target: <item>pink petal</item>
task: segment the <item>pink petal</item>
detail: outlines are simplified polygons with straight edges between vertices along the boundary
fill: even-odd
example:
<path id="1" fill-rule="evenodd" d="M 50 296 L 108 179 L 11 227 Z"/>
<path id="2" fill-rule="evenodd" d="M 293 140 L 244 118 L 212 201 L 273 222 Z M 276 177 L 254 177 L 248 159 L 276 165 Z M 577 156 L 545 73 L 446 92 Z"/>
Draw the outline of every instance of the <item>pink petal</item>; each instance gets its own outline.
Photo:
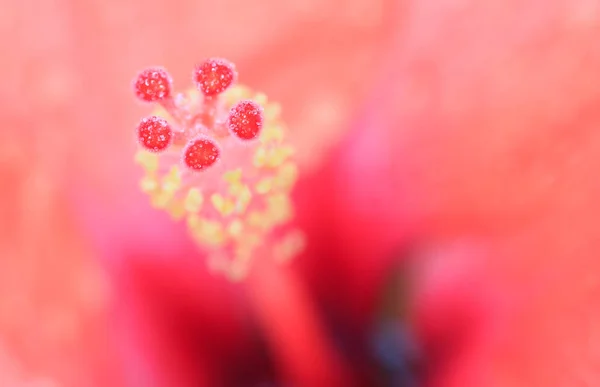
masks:
<path id="1" fill-rule="evenodd" d="M 600 88 L 599 22 L 597 3 L 588 1 L 531 1 L 454 2 L 418 1 L 407 8 L 405 26 L 398 31 L 396 48 L 367 114 L 343 151 L 337 187 L 347 190 L 338 199 L 338 208 L 345 208 L 346 229 L 343 237 L 352 248 L 366 242 L 355 238 L 366 223 L 370 229 L 385 226 L 387 231 L 365 249 L 383 241 L 412 239 L 435 247 L 438 265 L 424 263 L 422 308 L 424 317 L 420 321 L 434 353 L 445 353 L 436 358 L 434 386 L 581 386 L 599 384 L 597 342 L 600 297 L 599 266 L 600 235 L 598 230 L 600 184 L 596 176 L 600 166 Z M 465 239 L 457 254 L 455 241 Z M 434 268 L 444 275 L 436 278 Z"/>

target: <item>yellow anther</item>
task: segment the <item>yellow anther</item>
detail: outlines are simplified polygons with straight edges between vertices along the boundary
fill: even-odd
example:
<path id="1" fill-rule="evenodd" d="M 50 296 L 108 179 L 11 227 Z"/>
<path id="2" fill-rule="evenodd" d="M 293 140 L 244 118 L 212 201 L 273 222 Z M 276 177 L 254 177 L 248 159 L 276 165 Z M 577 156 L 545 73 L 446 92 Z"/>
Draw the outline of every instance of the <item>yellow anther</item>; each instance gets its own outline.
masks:
<path id="1" fill-rule="evenodd" d="M 151 203 L 153 207 L 160 209 L 166 209 L 173 198 L 174 197 L 174 193 L 173 192 L 165 191 L 160 191 L 153 193 L 151 196 Z"/>
<path id="2" fill-rule="evenodd" d="M 168 174 L 163 179 L 162 189 L 167 192 L 175 192 L 180 188 L 181 184 L 181 174 L 177 165 L 172 166 Z"/>
<path id="3" fill-rule="evenodd" d="M 287 190 L 291 189 L 294 185 L 297 179 L 298 175 L 298 168 L 293 162 L 289 162 L 284 164 L 280 167 L 274 180 L 273 185 L 276 189 Z"/>
<path id="4" fill-rule="evenodd" d="M 265 117 L 267 122 L 271 122 L 281 115 L 281 106 L 278 104 L 272 102 L 265 106 L 264 111 L 264 115 Z"/>
<path id="5" fill-rule="evenodd" d="M 144 176 L 140 182 L 140 187 L 143 192 L 148 193 L 155 191 L 158 187 L 158 183 L 157 179 L 153 176 Z"/>
<path id="6" fill-rule="evenodd" d="M 244 99 L 248 99 L 250 96 L 250 90 L 245 87 L 237 85 L 238 86 L 232 87 L 225 91 L 222 95 L 223 100 L 229 105 L 232 105 L 240 100 Z"/>
<path id="7" fill-rule="evenodd" d="M 187 218 L 187 225 L 190 230 L 195 233 L 198 228 L 199 228 L 201 220 L 200 219 L 199 215 L 195 214 L 189 214 Z"/>
<path id="8" fill-rule="evenodd" d="M 228 191 L 231 196 L 233 197 L 237 197 L 241 196 L 244 192 L 247 186 L 241 183 L 237 183 L 235 184 L 231 184 Z"/>
<path id="9" fill-rule="evenodd" d="M 235 209 L 236 213 L 241 214 L 243 214 L 248 206 L 252 198 L 252 194 L 248 186 L 244 185 L 243 185 L 239 194 L 237 197 L 237 200 L 235 204 Z"/>
<path id="10" fill-rule="evenodd" d="M 265 194 L 269 192 L 272 189 L 273 185 L 273 179 L 271 178 L 262 178 L 255 186 L 255 191 L 259 194 Z"/>
<path id="11" fill-rule="evenodd" d="M 271 148 L 259 147 L 255 153 L 253 162 L 255 167 L 259 168 L 265 166 L 273 168 L 279 166 L 285 162 L 289 157 L 293 155 L 294 151 L 292 147 L 288 146 L 277 147 Z"/>
<path id="12" fill-rule="evenodd" d="M 294 151 L 293 147 L 287 146 L 281 146 L 283 147 L 278 147 L 271 150 L 268 154 L 266 160 L 266 165 L 270 167 L 278 167 L 284 162 L 291 156 L 293 155 Z"/>
<path id="13" fill-rule="evenodd" d="M 219 194 L 213 194 L 211 197 L 211 201 L 215 209 L 224 217 L 232 214 L 235 209 L 235 204 L 230 198 L 226 198 Z"/>
<path id="14" fill-rule="evenodd" d="M 265 144 L 271 142 L 281 143 L 284 138 L 284 133 L 281 127 L 275 125 L 271 125 L 263 128 L 261 133 L 260 138 L 261 143 Z"/>
<path id="15" fill-rule="evenodd" d="M 202 207 L 203 201 L 203 197 L 201 192 L 196 188 L 191 188 L 188 192 L 184 201 L 184 207 L 187 212 L 194 213 L 198 213 Z"/>
<path id="16" fill-rule="evenodd" d="M 178 220 L 182 218 L 186 213 L 186 211 L 184 203 L 180 202 L 171 202 L 169 206 L 166 209 L 170 215 L 174 220 Z"/>
<path id="17" fill-rule="evenodd" d="M 233 196 L 239 196 L 242 192 L 245 186 L 241 181 L 242 173 L 242 169 L 237 169 L 235 170 L 226 172 L 223 177 L 223 180 L 229 183 L 229 194 Z"/>
<path id="18" fill-rule="evenodd" d="M 253 165 L 258 168 L 259 168 L 263 167 L 266 163 L 267 159 L 267 151 L 264 147 L 260 146 L 256 151 L 254 155 L 253 161 Z"/>
<path id="19" fill-rule="evenodd" d="M 271 221 L 275 224 L 281 224 L 291 219 L 292 215 L 293 217 L 292 205 L 289 198 L 286 194 L 274 194 L 267 197 L 267 207 L 268 205 L 267 214 Z"/>
<path id="20" fill-rule="evenodd" d="M 223 180 L 231 184 L 236 184 L 241 182 L 242 172 L 243 171 L 239 168 L 234 170 L 228 171 L 223 174 Z"/>
<path id="21" fill-rule="evenodd" d="M 140 150 L 136 152 L 135 161 L 147 171 L 150 172 L 154 172 L 158 169 L 159 161 L 158 155 L 144 150 Z"/>
<path id="22" fill-rule="evenodd" d="M 230 223 L 227 230 L 229 235 L 233 238 L 239 238 L 242 233 L 244 228 L 243 223 L 240 219 L 236 219 Z"/>
<path id="23" fill-rule="evenodd" d="M 201 219 L 197 228 L 195 229 L 194 236 L 199 242 L 212 246 L 218 246 L 223 244 L 226 240 L 226 236 L 221 223 L 219 222 Z"/>
<path id="24" fill-rule="evenodd" d="M 266 215 L 258 211 L 253 211 L 248 214 L 247 221 L 248 225 L 255 228 L 263 229 L 267 229 L 270 225 L 269 223 Z"/>
<path id="25" fill-rule="evenodd" d="M 266 106 L 268 101 L 268 100 L 267 96 L 263 93 L 258 93 L 254 96 L 253 100 L 258 104 L 261 106 Z"/>

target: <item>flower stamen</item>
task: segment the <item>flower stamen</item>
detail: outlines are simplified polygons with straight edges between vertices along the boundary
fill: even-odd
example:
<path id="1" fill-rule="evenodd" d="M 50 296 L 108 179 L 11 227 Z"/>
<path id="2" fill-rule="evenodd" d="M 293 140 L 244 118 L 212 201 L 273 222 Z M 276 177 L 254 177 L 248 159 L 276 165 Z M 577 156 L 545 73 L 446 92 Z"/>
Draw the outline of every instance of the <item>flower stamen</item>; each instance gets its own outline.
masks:
<path id="1" fill-rule="evenodd" d="M 286 142 L 286 128 L 280 118 L 278 105 L 268 101 L 264 94 L 254 93 L 244 86 L 233 84 L 236 77 L 234 66 L 223 60 L 210 59 L 195 68 L 193 80 L 197 87 L 171 97 L 170 78 L 164 69 L 158 79 L 170 81 L 150 87 L 145 100 L 158 102 L 159 106 L 152 116 L 143 120 L 160 123 L 159 128 L 169 127 L 171 136 L 155 136 L 141 143 L 142 147 L 136 155 L 136 161 L 145 171 L 139 187 L 149 195 L 152 206 L 167 212 L 175 219 L 185 219 L 191 237 L 209 253 L 210 267 L 222 271 L 233 279 L 240 279 L 245 275 L 252 260 L 265 248 L 278 261 L 287 261 L 303 250 L 303 233 L 289 225 L 295 213 L 290 194 L 299 173 L 293 158 L 295 149 Z"/>

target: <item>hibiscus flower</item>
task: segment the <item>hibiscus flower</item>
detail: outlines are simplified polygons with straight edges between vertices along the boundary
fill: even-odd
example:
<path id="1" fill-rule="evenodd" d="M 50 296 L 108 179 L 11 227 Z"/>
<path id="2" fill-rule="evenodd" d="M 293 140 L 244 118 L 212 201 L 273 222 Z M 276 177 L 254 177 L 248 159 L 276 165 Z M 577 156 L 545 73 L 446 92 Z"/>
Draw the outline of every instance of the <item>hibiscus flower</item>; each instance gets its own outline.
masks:
<path id="1" fill-rule="evenodd" d="M 155 266 L 152 257 L 188 257 L 198 268 L 194 281 L 208 280 L 198 294 L 219 288 L 232 293 L 230 287 L 204 274 L 204 262 L 191 247 L 185 233 L 151 209 L 136 185 L 140 170 L 130 162 L 135 143 L 130 129 L 144 112 L 131 101 L 130 79 L 138 69 L 150 63 L 165 65 L 183 83 L 193 62 L 212 53 L 233 59 L 244 76 L 244 83 L 258 87 L 285 106 L 285 120 L 306 146 L 297 148 L 298 158 L 307 160 L 305 170 L 320 164 L 325 149 L 337 139 L 370 82 L 368 68 L 377 62 L 378 54 L 390 25 L 385 11 L 392 2 L 345 2 L 342 9 L 337 1 L 283 5 L 273 0 L 252 4 L 234 2 L 161 2 L 125 3 L 118 1 L 87 3 L 68 0 L 37 4 L 33 13 L 30 3 L 18 2 L 7 5 L 2 25 L 6 29 L 0 41 L 9 59 L 1 65 L 9 75 L 0 92 L 5 109 L 1 112 L 9 129 L 3 132 L 2 178 L 9 183 L 3 193 L 3 225 L 2 257 L 6 257 L 6 304 L 1 332 L 7 360 L 2 363 L 12 384 L 45 381 L 62 385 L 121 385 L 114 358 L 135 359 L 123 367 L 140 376 L 149 363 L 135 362 L 138 347 L 123 344 L 124 356 L 114 356 L 114 333 L 104 329 L 117 317 L 129 318 L 102 308 L 127 295 L 127 290 L 112 284 L 134 284 L 126 279 Z M 235 307 L 228 308 L 227 297 L 211 297 L 205 305 L 210 314 L 212 306 L 228 315 L 247 315 Z M 158 230 L 166 244 L 152 238 L 152 230 Z M 305 82 L 308 73 L 312 83 Z"/>
<path id="2" fill-rule="evenodd" d="M 2 65 L 25 75 L 8 79 L 1 90 L 7 120 L 17 131 L 7 131 L 2 176 L 16 183 L 4 191 L 7 294 L 43 294 L 61 305 L 56 309 L 79 312 L 82 256 L 101 256 L 113 284 L 114 310 L 111 315 L 129 385 L 216 385 L 275 379 L 345 382 L 344 376 L 374 375 L 355 365 L 381 366 L 381 359 L 362 362 L 352 354 L 368 357 L 373 352 L 361 348 L 372 330 L 375 300 L 398 247 L 413 246 L 415 325 L 424 349 L 425 373 L 432 386 L 562 386 L 597 384 L 597 123 L 598 9 L 595 1 L 401 2 L 401 13 L 364 1 L 364 7 L 322 2 L 293 8 L 278 3 L 104 2 L 101 5 L 64 1 L 64 7 L 37 9 L 45 24 L 35 18 L 23 1 L 7 9 L 24 44 L 15 47 L 13 34 L 3 34 L 3 43 L 19 60 Z M 130 161 L 135 143 L 128 131 L 145 112 L 130 110 L 129 77 L 150 62 L 168 67 L 176 79 L 185 79 L 192 62 L 215 53 L 235 61 L 245 81 L 281 102 L 304 165 L 294 196 L 298 224 L 308 234 L 306 252 L 287 268 L 259 267 L 264 277 L 252 283 L 233 285 L 209 272 L 184 228 L 150 207 L 136 186 L 139 172 Z M 27 364 L 1 359 L 16 381 L 22 374 L 53 375 L 67 385 L 120 384 L 101 381 L 84 370 L 95 370 L 109 380 L 120 380 L 96 365 L 106 336 L 88 334 L 97 331 L 97 317 L 73 339 L 79 346 L 53 363 L 50 356 L 71 346 L 41 338 L 60 338 L 53 330 L 45 336 L 37 321 L 53 314 L 25 313 L 14 320 L 12 311 L 38 310 L 52 303 L 43 298 L 31 308 L 16 307 L 13 296 L 2 321 L 7 351 Z M 356 110 L 366 86 L 382 74 L 364 109 Z M 383 57 L 373 48 L 385 35 L 394 39 Z M 80 242 L 82 229 L 90 237 L 92 249 Z M 35 31 L 56 45 L 39 44 Z M 352 124 L 352 131 L 323 130 Z M 37 282 L 32 266 L 46 275 Z M 75 203 L 79 228 L 70 215 Z M 274 15 L 267 23 L 256 21 L 265 15 Z"/>

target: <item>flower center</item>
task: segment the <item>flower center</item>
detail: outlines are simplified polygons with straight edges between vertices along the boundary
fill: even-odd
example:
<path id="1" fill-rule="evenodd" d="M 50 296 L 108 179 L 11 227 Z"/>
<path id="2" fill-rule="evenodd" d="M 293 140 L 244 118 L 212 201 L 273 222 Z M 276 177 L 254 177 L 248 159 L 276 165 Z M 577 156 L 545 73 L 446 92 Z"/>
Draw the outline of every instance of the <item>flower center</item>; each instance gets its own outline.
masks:
<path id="1" fill-rule="evenodd" d="M 269 249 L 268 254 L 281 261 L 289 260 L 303 249 L 303 233 L 289 225 L 294 213 L 290 193 L 297 179 L 298 170 L 293 158 L 294 148 L 285 142 L 286 128 L 280 118 L 278 105 L 268 101 L 264 94 L 250 92 L 248 88 L 232 84 L 235 77 L 233 66 L 224 61 L 210 59 L 194 69 L 193 78 L 198 89 L 175 95 L 168 94 L 158 101 L 160 105 L 151 117 L 143 119 L 137 129 L 141 148 L 136 155 L 136 160 L 143 168 L 145 173 L 140 188 L 149 195 L 153 207 L 167 211 L 174 219 L 185 219 L 192 238 L 208 253 L 210 267 L 224 273 L 233 279 L 243 278 L 252 259 L 263 249 Z M 148 75 L 147 70 L 140 74 L 135 84 L 147 84 L 142 79 Z M 150 100 L 137 94 L 144 101 Z"/>

